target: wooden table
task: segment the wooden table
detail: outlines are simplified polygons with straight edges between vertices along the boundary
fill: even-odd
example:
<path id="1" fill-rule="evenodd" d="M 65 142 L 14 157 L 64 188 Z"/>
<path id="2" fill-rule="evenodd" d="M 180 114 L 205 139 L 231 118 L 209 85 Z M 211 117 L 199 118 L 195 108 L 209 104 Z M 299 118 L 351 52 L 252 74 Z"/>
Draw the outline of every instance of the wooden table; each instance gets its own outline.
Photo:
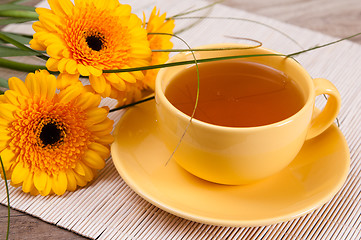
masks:
<path id="1" fill-rule="evenodd" d="M 345 0 L 341 1 L 335 0 L 270 0 L 266 1 L 262 0 L 225 0 L 222 4 L 245 10 L 252 13 L 272 18 L 302 27 L 314 30 L 322 33 L 341 38 L 348 36 L 361 31 L 361 5 L 360 0 Z M 83 237 L 53 225 L 44 222 L 38 219 L 12 209 L 11 214 L 11 220 L 10 239 L 87 239 Z M 0 205 L 0 240 L 5 238 L 7 222 L 7 207 Z M 351 39 L 351 41 L 361 44 L 361 36 Z M 40 0 L 31 0 L 28 4 L 36 4 Z"/>

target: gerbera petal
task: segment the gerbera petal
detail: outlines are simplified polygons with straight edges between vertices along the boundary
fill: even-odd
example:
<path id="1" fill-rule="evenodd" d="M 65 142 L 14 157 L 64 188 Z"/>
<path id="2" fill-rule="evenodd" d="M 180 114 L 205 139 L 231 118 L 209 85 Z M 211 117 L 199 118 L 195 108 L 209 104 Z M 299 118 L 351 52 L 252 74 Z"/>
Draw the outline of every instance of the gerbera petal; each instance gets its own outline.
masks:
<path id="1" fill-rule="evenodd" d="M 42 51 L 46 50 L 46 46 L 35 39 L 31 39 L 29 43 L 31 48 L 35 50 Z"/>
<path id="2" fill-rule="evenodd" d="M 77 187 L 77 183 L 73 170 L 68 170 L 68 172 L 66 173 L 68 185 L 67 186 L 67 190 L 70 191 L 75 191 Z"/>
<path id="3" fill-rule="evenodd" d="M 44 45 L 49 46 L 53 44 L 58 44 L 58 46 L 64 46 L 65 48 L 66 44 L 66 43 L 59 38 L 59 36 L 53 33 L 46 33 L 48 34 L 44 34 L 45 39 L 44 39 L 43 43 Z"/>
<path id="4" fill-rule="evenodd" d="M 136 72 L 131 72 L 132 76 L 133 75 L 135 79 L 142 80 L 144 78 L 144 74 L 140 71 L 134 71 Z"/>
<path id="5" fill-rule="evenodd" d="M 25 84 L 29 91 L 30 95 L 35 96 L 40 96 L 40 86 L 37 81 L 36 81 L 34 77 L 36 75 L 33 73 L 29 73 L 31 74 L 28 74 L 25 80 Z"/>
<path id="6" fill-rule="evenodd" d="M 90 73 L 86 66 L 82 65 L 83 64 L 78 64 L 77 66 L 78 72 L 81 74 L 79 75 L 85 76 L 89 76 L 90 74 Z"/>
<path id="7" fill-rule="evenodd" d="M 7 101 L 8 102 L 13 105 L 19 105 L 18 96 L 19 98 L 19 96 L 16 91 L 11 90 L 7 90 L 6 92 L 5 90 L 4 96 L 6 97 Z"/>
<path id="8" fill-rule="evenodd" d="M 75 167 L 74 169 L 75 173 L 76 173 L 82 176 L 85 176 L 85 171 L 81 164 L 78 162 L 77 162 Z"/>
<path id="9" fill-rule="evenodd" d="M 95 76 L 98 77 L 102 75 L 102 70 L 94 67 L 92 66 L 87 66 L 87 70 L 88 70 L 90 74 Z"/>
<path id="10" fill-rule="evenodd" d="M 50 100 L 54 97 L 56 93 L 56 89 L 57 81 L 55 77 L 56 76 L 50 75 L 47 78 L 47 84 L 46 82 L 47 87 L 46 89 L 46 93 L 45 97 Z"/>
<path id="11" fill-rule="evenodd" d="M 46 186 L 48 181 L 49 181 L 49 177 L 47 173 L 43 172 L 39 172 L 35 174 L 33 179 L 34 181 L 34 185 L 36 189 L 40 192 L 44 190 Z"/>
<path id="12" fill-rule="evenodd" d="M 36 8 L 35 10 L 39 15 L 42 14 L 53 14 L 53 11 L 49 10 L 51 9 L 44 8 L 38 7 L 40 8 Z"/>
<path id="13" fill-rule="evenodd" d="M 0 105 L 2 103 L 6 103 L 7 101 L 5 96 L 0 94 Z"/>
<path id="14" fill-rule="evenodd" d="M 22 186 L 22 188 L 23 192 L 27 193 L 31 192 L 34 188 L 33 179 L 33 174 L 29 173 L 24 179 Z M 12 178 L 13 180 L 13 177 Z"/>
<path id="15" fill-rule="evenodd" d="M 105 164 L 105 163 L 104 159 L 101 158 L 99 154 L 94 151 L 88 149 L 84 156 L 83 161 L 86 165 L 92 168 L 96 169 L 100 169 L 104 168 Z"/>
<path id="16" fill-rule="evenodd" d="M 12 164 L 14 164 L 17 156 L 12 150 L 8 149 L 4 149 L 1 153 L 1 157 L 3 162 L 5 171 L 8 171 Z"/>
<path id="17" fill-rule="evenodd" d="M 104 74 L 103 74 L 107 81 L 111 82 L 112 83 L 119 83 L 117 82 L 124 81 L 115 73 L 106 73 Z M 125 89 L 125 85 L 124 83 L 124 87 Z"/>
<path id="18" fill-rule="evenodd" d="M 83 94 L 81 95 L 83 96 L 78 98 L 76 103 L 75 104 L 76 106 L 82 108 L 80 109 L 86 110 L 86 109 L 95 107 L 99 106 L 99 105 L 101 101 L 101 97 L 98 95 L 94 94 L 90 92 L 81 93 Z"/>
<path id="19" fill-rule="evenodd" d="M 96 125 L 91 128 L 93 132 L 104 132 L 108 131 L 108 130 L 113 128 L 114 121 L 107 118 L 108 119 L 106 119 L 102 122 Z"/>
<path id="20" fill-rule="evenodd" d="M 80 83 L 68 87 L 63 90 L 63 91 L 58 94 L 59 98 L 63 103 L 67 103 L 73 100 L 79 96 L 82 93 L 83 89 L 81 88 L 81 84 Z"/>
<path id="21" fill-rule="evenodd" d="M 5 136 L 9 135 L 10 137 L 10 133 L 8 128 L 4 127 L 1 127 L 0 125 L 0 138 L 1 140 L 3 136 Z"/>
<path id="22" fill-rule="evenodd" d="M 48 0 L 48 2 L 52 10 L 58 14 L 61 14 L 63 18 L 64 17 L 71 14 L 72 9 L 73 7 L 73 3 L 72 5 L 71 1 L 65 0 Z"/>
<path id="23" fill-rule="evenodd" d="M 43 70 L 41 71 L 39 71 L 38 78 L 38 85 L 40 85 L 39 92 L 39 96 L 42 97 L 47 98 L 48 91 L 53 91 L 55 94 L 55 90 L 57 90 L 52 88 L 52 87 L 56 86 L 56 80 L 55 76 L 49 74 L 47 71 Z M 50 88 L 50 89 L 47 88 L 51 87 Z M 47 84 L 50 83 L 49 85 Z"/>
<path id="24" fill-rule="evenodd" d="M 80 175 L 75 172 L 74 171 L 74 176 L 76 180 L 78 186 L 84 187 L 87 183 L 86 179 L 85 178 L 85 177 Z"/>
<path id="25" fill-rule="evenodd" d="M 104 76 L 111 84 L 114 87 L 118 90 L 120 91 L 124 91 L 126 89 L 126 85 L 122 78 L 116 73 L 111 73 L 107 74 L 104 74 Z"/>
<path id="26" fill-rule="evenodd" d="M 13 171 L 11 180 L 13 184 L 18 184 L 22 183 L 25 179 L 26 178 L 27 178 L 29 174 L 29 170 L 26 166 L 25 168 L 22 163 L 18 163 L 15 167 Z"/>
<path id="27" fill-rule="evenodd" d="M 25 96 L 29 96 L 29 92 L 27 88 L 26 87 L 24 82 L 18 78 L 14 77 L 13 77 L 8 80 L 9 88 L 17 92 L 21 95 Z"/>
<path id="28" fill-rule="evenodd" d="M 63 57 L 68 59 L 73 60 L 72 58 L 72 54 L 70 50 L 66 48 L 64 48 L 62 53 Z"/>
<path id="29" fill-rule="evenodd" d="M 102 144 L 106 145 L 110 144 L 114 141 L 114 137 L 111 135 L 107 135 L 105 136 L 101 136 L 96 138 L 96 142 Z"/>
<path id="30" fill-rule="evenodd" d="M 105 81 L 105 78 L 102 76 L 97 77 L 92 75 L 89 78 L 90 83 L 93 88 L 97 93 L 101 93 L 105 91 L 105 86 L 106 88 L 105 83 L 106 85 Z"/>
<path id="31" fill-rule="evenodd" d="M 84 164 L 81 162 L 78 163 L 81 164 L 84 170 L 85 174 L 84 176 L 85 180 L 89 182 L 90 181 L 94 178 L 94 175 L 90 167 L 89 167 L 85 164 Z"/>
<path id="32" fill-rule="evenodd" d="M 52 190 L 52 179 L 49 177 L 46 182 L 46 184 L 43 190 L 40 191 L 39 189 L 39 193 L 43 196 L 46 196 L 50 194 Z"/>
<path id="33" fill-rule="evenodd" d="M 12 138 L 10 134 L 7 135 L 3 134 L 0 137 L 0 153 L 4 153 L 2 152 L 8 147 L 9 143 L 10 142 Z"/>
<path id="34" fill-rule="evenodd" d="M 39 22 L 34 22 L 32 25 L 33 30 L 36 32 L 41 31 L 43 31 L 44 28 L 41 22 L 37 21 Z M 34 40 L 33 38 L 32 40 Z"/>
<path id="35" fill-rule="evenodd" d="M 18 109 L 17 107 L 11 104 L 6 103 L 2 103 L 0 107 L 0 118 L 2 118 L 10 121 L 14 119 L 14 115 L 13 117 L 14 112 Z"/>
<path id="36" fill-rule="evenodd" d="M 64 194 L 67 188 L 67 178 L 65 172 L 60 171 L 58 175 L 54 175 L 52 181 L 52 189 L 55 194 L 60 195 Z"/>
<path id="37" fill-rule="evenodd" d="M 105 98 L 110 96 L 112 91 L 111 84 L 108 83 L 110 82 L 106 82 L 105 87 L 104 93 L 103 91 L 101 95 L 104 99 Z"/>
<path id="38" fill-rule="evenodd" d="M 77 64 L 75 60 L 71 59 L 69 59 L 65 67 L 65 71 L 70 74 L 76 74 L 77 72 Z"/>
<path id="39" fill-rule="evenodd" d="M 79 82 L 79 74 L 76 74 L 60 73 L 57 79 L 57 88 L 62 90 L 71 85 L 73 85 Z"/>
<path id="40" fill-rule="evenodd" d="M 68 60 L 69 59 L 63 58 L 59 61 L 58 66 L 58 70 L 62 73 L 64 72 L 65 68 L 66 64 L 67 66 Z"/>
<path id="41" fill-rule="evenodd" d="M 126 16 L 130 14 L 131 12 L 131 6 L 126 4 L 122 4 L 121 7 L 119 7 L 115 9 L 115 13 L 114 14 L 118 16 Z"/>
<path id="42" fill-rule="evenodd" d="M 90 149 L 97 153 L 104 159 L 109 157 L 110 152 L 109 148 L 99 143 L 94 142 L 89 145 L 88 144 L 89 149 Z"/>
<path id="43" fill-rule="evenodd" d="M 58 65 L 60 60 L 53 58 L 49 58 L 47 62 L 46 61 L 46 66 L 49 71 L 58 71 Z"/>
<path id="44" fill-rule="evenodd" d="M 125 73 L 119 73 L 118 76 L 125 81 L 131 83 L 135 83 L 136 81 L 136 80 L 133 75 L 127 72 L 123 72 Z"/>
<path id="45" fill-rule="evenodd" d="M 50 31 L 61 32 L 61 29 L 59 29 L 59 26 L 61 26 L 62 20 L 60 17 L 54 14 L 53 14 L 51 10 L 45 9 L 37 10 L 36 8 L 36 11 L 39 15 L 39 19 L 42 23 L 45 28 Z"/>
<path id="46" fill-rule="evenodd" d="M 52 45 L 48 46 L 46 50 L 48 55 L 53 58 L 54 58 L 58 59 L 62 57 L 62 53 L 65 46 L 62 45 L 58 43 L 54 43 L 56 44 L 50 44 Z"/>
<path id="47" fill-rule="evenodd" d="M 94 109 L 89 109 L 86 114 L 87 116 L 87 118 L 85 122 L 87 126 L 91 126 L 91 125 L 104 121 L 107 117 L 107 113 L 108 115 L 109 110 L 105 108 L 92 108 Z"/>

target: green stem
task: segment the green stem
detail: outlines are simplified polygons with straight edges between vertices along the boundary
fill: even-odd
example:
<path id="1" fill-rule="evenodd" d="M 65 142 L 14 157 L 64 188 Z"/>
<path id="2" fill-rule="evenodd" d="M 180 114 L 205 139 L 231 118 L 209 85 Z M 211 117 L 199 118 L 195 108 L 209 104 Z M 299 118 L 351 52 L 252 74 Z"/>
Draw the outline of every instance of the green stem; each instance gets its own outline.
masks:
<path id="1" fill-rule="evenodd" d="M 187 42 L 178 36 L 176 35 L 172 35 L 182 41 L 187 47 L 190 51 L 192 55 L 194 63 L 195 63 L 197 79 L 197 89 L 195 103 L 193 109 L 193 111 L 190 117 L 190 119 L 181 137 L 170 156 L 165 164 L 167 166 L 169 162 L 173 157 L 175 153 L 179 147 L 189 128 L 195 115 L 195 111 L 196 112 L 199 100 L 200 86 L 200 77 L 199 68 L 198 64 L 199 60 L 197 60 L 196 55 L 195 57 L 194 51 L 190 50 L 192 49 Z"/>
<path id="2" fill-rule="evenodd" d="M 152 100 L 156 97 L 152 96 L 150 97 L 149 97 L 139 101 L 125 105 L 109 110 L 109 113 L 123 109 L 139 104 L 147 101 Z"/>
<path id="3" fill-rule="evenodd" d="M 152 49 L 152 52 L 186 52 L 195 51 L 193 52 L 200 51 L 210 51 L 229 50 L 241 50 L 252 49 L 257 48 L 262 46 L 262 44 L 260 41 L 254 40 L 255 39 L 237 37 L 237 39 L 241 40 L 245 40 L 250 41 L 257 43 L 257 45 L 251 45 L 243 47 L 232 47 L 212 48 L 200 48 L 180 49 Z M 148 33 L 148 35 L 166 35 L 175 36 L 174 34 L 166 33 L 160 33 L 150 32 L 152 33 Z"/>
<path id="4" fill-rule="evenodd" d="M 291 57 L 294 56 L 307 52 L 321 48 L 338 43 L 339 42 L 353 38 L 358 36 L 361 35 L 361 32 L 360 32 L 358 33 L 357 33 L 353 35 L 343 38 L 337 40 L 321 45 L 317 46 L 301 51 L 297 52 L 287 55 L 287 57 Z"/>
<path id="5" fill-rule="evenodd" d="M 166 20 L 170 20 L 170 19 L 186 15 L 196 12 L 212 7 L 217 4 L 221 3 L 225 0 L 220 0 L 200 8 L 189 11 L 182 13 L 181 13 L 174 15 L 171 17 L 166 18 Z"/>
<path id="6" fill-rule="evenodd" d="M 118 69 L 112 70 L 105 70 L 102 72 L 107 73 L 130 72 L 135 71 L 140 71 L 153 69 L 164 68 L 182 65 L 194 64 L 196 60 L 187 60 L 189 61 L 174 62 L 163 64 L 146 66 L 133 68 Z M 239 55 L 223 57 L 209 58 L 201 59 L 197 59 L 197 63 L 209 62 L 225 60 L 234 59 L 247 58 L 252 57 L 273 56 L 287 56 L 283 54 L 256 54 L 254 55 Z"/>
<path id="7" fill-rule="evenodd" d="M 0 17 L 6 17 L 23 18 L 29 18 L 33 20 L 38 20 L 39 15 L 36 12 L 32 11 L 13 10 L 12 10 L 4 10 L 0 11 Z"/>
<path id="8" fill-rule="evenodd" d="M 289 35 L 274 27 L 270 25 L 257 21 L 249 19 L 244 18 L 228 17 L 216 17 L 200 16 L 184 17 L 180 17 L 176 16 L 173 18 L 177 20 L 186 19 L 206 19 L 225 20 L 231 20 L 244 21 L 253 23 L 258 24 L 271 29 L 279 33 L 287 38 L 294 43 L 299 47 L 302 49 L 304 49 L 303 48 L 300 43 L 299 43 L 294 39 L 289 36 Z"/>
<path id="9" fill-rule="evenodd" d="M 1 167 L 2 167 L 4 178 L 6 188 L 7 198 L 7 202 L 8 214 L 7 229 L 6 240 L 8 240 L 10 229 L 10 197 L 8 185 L 6 175 L 5 170 L 1 156 L 0 157 Z"/>
<path id="10" fill-rule="evenodd" d="M 36 70 L 43 69 L 47 70 L 46 66 L 42 65 L 34 65 L 22 63 L 17 62 L 1 58 L 0 59 L 0 67 L 8 68 L 11 69 L 19 71 L 28 72 L 35 72 Z"/>

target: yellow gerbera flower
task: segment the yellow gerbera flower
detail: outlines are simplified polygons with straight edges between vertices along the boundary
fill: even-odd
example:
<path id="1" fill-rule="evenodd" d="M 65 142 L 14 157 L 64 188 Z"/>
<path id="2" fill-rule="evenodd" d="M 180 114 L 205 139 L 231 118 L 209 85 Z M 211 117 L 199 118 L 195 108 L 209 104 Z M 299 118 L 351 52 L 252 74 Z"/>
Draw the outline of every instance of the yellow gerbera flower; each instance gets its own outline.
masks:
<path id="1" fill-rule="evenodd" d="M 90 83 L 95 92 L 104 97 L 110 97 L 112 90 L 126 91 L 126 84 L 133 84 L 144 77 L 141 72 L 103 74 L 103 70 L 130 68 L 148 65 L 151 53 L 147 37 L 147 33 L 142 27 L 142 22 L 136 15 L 131 13 L 131 6 L 121 4 L 116 0 L 75 0 L 75 5 L 69 0 L 48 0 L 51 10 L 37 7 L 36 11 L 39 15 L 39 21 L 33 24 L 33 28 L 36 32 L 30 42 L 32 48 L 38 50 L 46 50 L 50 57 L 46 65 L 49 71 L 61 71 L 58 80 L 58 88 L 62 89 L 78 81 L 80 75 L 89 77 Z"/>
<path id="2" fill-rule="evenodd" d="M 57 93 L 55 76 L 50 75 L 47 71 L 43 70 L 31 73 L 26 78 L 25 83 L 16 77 L 9 79 L 9 89 L 0 98 L 0 154 L 3 161 L 6 174 L 12 185 L 17 187 L 22 185 L 22 190 L 35 195 L 39 193 L 44 196 L 53 193 L 60 195 L 67 191 L 74 191 L 79 186 L 84 186 L 95 177 L 97 170 L 105 167 L 105 159 L 109 157 L 110 152 L 109 145 L 113 140 L 111 133 L 114 122 L 106 117 L 109 111 L 107 107 L 98 108 L 101 96 L 85 91 L 80 82 Z"/>
<path id="3" fill-rule="evenodd" d="M 146 25 L 146 29 L 148 33 L 162 33 L 173 34 L 173 30 L 175 26 L 174 20 L 166 20 L 166 13 L 160 15 L 159 9 L 158 12 L 155 6 L 147 23 L 147 25 L 144 20 L 144 25 Z M 165 49 L 173 49 L 173 44 L 171 41 L 171 35 L 167 35 L 149 34 L 148 36 L 148 40 L 150 44 L 150 48 L 153 50 L 158 49 L 158 50 Z M 151 65 L 156 65 L 165 63 L 169 57 L 169 52 L 153 52 L 151 58 Z M 154 90 L 155 80 L 156 76 L 158 73 L 159 69 L 153 69 L 151 70 L 147 70 L 145 74 L 145 78 L 143 81 L 147 86 Z"/>
<path id="4" fill-rule="evenodd" d="M 121 89 L 113 88 L 110 97 L 118 100 L 118 106 L 131 103 L 138 100 L 142 98 L 144 94 L 144 90 L 154 90 L 156 76 L 157 76 L 159 69 L 153 69 L 145 71 L 145 76 L 143 80 L 138 80 L 133 84 L 128 83 L 130 82 L 125 82 L 125 86 Z M 174 20 L 166 20 L 166 13 L 160 15 L 159 11 L 155 6 L 147 22 L 144 15 L 143 27 L 146 29 L 147 33 L 163 33 L 172 34 L 175 26 Z M 165 35 L 149 34 L 148 39 L 151 49 L 173 49 L 173 44 L 171 41 L 171 35 Z M 165 63 L 169 57 L 169 52 L 153 52 L 151 56 L 151 60 L 149 65 L 156 65 Z"/>

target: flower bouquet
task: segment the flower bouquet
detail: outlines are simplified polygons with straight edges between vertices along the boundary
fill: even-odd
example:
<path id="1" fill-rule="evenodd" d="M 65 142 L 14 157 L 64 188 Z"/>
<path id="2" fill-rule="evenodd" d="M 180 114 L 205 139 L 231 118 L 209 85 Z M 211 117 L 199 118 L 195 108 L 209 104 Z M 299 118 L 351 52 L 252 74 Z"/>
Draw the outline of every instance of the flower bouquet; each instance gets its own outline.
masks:
<path id="1" fill-rule="evenodd" d="M 113 140 L 111 133 L 114 122 L 108 118 L 109 107 L 98 107 L 102 98 L 110 97 L 117 100 L 119 107 L 140 100 L 144 92 L 152 91 L 158 69 L 120 72 L 110 72 L 115 69 L 126 69 L 161 64 L 167 60 L 169 52 L 152 52 L 152 49 L 172 49 L 172 44 L 170 40 L 174 26 L 174 20 L 168 19 L 155 8 L 147 20 L 145 16 L 143 20 L 131 12 L 131 6 L 120 4 L 118 0 L 104 1 L 72 1 L 49 0 L 50 9 L 36 8 L 39 20 L 32 23 L 35 33 L 29 43 L 30 48 L 1 32 L 2 39 L 16 46 L 8 50 L 22 50 L 26 53 L 32 53 L 45 61 L 45 66 L 34 66 L 35 72 L 29 73 L 24 82 L 14 77 L 8 80 L 9 89 L 0 98 L 1 138 L 0 149 L 4 172 L 1 177 L 7 177 L 13 186 L 21 187 L 24 192 L 44 195 L 53 194 L 62 195 L 66 191 L 73 191 L 93 180 L 98 170 L 103 168 L 110 153 L 109 146 Z M 89 84 L 85 85 L 80 80 L 80 76 L 89 78 Z M 9 64 L 18 65 L 18 63 L 3 59 Z"/>

